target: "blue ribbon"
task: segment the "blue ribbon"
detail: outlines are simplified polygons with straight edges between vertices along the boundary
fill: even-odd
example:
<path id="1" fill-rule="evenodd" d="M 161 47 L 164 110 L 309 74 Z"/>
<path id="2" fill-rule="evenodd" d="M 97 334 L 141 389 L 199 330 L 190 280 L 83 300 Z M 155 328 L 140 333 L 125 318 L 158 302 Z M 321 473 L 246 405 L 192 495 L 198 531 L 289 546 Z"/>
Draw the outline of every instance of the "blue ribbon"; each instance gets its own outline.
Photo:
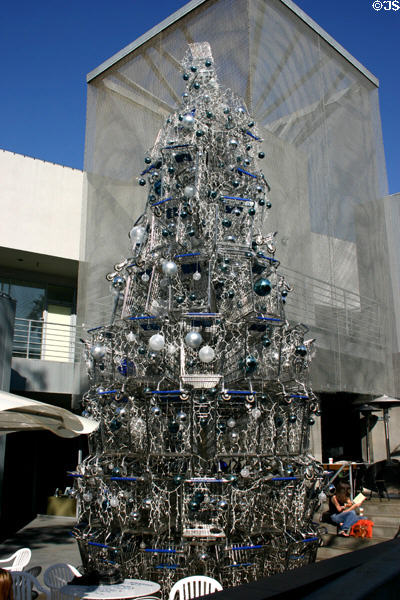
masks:
<path id="1" fill-rule="evenodd" d="M 255 175 L 240 168 L 237 168 L 237 172 L 242 173 L 249 176 L 253 178 L 257 178 L 257 175 Z"/>

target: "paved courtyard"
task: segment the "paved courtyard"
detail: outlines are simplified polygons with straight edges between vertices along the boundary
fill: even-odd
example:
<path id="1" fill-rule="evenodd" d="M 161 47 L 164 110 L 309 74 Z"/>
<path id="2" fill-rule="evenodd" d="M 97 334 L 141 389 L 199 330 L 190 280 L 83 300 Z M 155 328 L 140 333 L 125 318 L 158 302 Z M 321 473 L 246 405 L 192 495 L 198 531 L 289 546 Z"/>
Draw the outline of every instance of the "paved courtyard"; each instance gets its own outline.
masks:
<path id="1" fill-rule="evenodd" d="M 38 578 L 40 582 L 43 582 L 43 574 L 47 567 L 58 562 L 62 562 L 71 564 L 77 567 L 81 564 L 80 554 L 76 543 L 70 532 L 76 521 L 75 517 L 60 517 L 54 516 L 38 515 L 37 517 L 13 536 L 3 542 L 0 546 L 0 558 L 3 559 L 12 554 L 20 548 L 27 547 L 31 549 L 32 553 L 32 557 L 28 567 L 38 566 L 42 566 L 42 573 Z"/>

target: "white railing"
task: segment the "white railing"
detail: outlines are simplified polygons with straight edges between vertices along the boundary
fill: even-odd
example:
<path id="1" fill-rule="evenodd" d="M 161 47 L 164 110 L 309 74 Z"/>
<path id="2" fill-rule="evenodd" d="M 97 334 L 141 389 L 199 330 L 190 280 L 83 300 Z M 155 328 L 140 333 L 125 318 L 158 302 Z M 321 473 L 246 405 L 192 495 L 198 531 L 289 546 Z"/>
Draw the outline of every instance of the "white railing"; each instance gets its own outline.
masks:
<path id="1" fill-rule="evenodd" d="M 16 318 L 15 320 L 12 356 L 34 359 L 63 362 L 73 362 L 79 358 L 80 348 L 76 346 L 80 344 L 76 325 L 69 325 L 47 321 L 30 319 Z"/>

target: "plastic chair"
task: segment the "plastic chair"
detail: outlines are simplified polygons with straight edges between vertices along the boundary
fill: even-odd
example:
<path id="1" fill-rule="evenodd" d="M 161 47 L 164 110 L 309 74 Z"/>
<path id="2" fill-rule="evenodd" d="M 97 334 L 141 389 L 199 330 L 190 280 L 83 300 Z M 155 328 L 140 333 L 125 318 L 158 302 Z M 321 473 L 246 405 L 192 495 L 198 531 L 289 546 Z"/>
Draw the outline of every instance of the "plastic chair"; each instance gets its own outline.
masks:
<path id="1" fill-rule="evenodd" d="M 5 559 L 0 560 L 0 568 L 2 568 L 11 571 L 22 571 L 28 564 L 31 558 L 31 550 L 28 548 L 22 548 L 9 557 Z M 11 562 L 12 564 L 8 566 L 4 566 L 3 563 L 8 563 Z"/>
<path id="2" fill-rule="evenodd" d="M 29 573 L 35 577 L 37 578 L 40 574 L 42 570 L 42 567 L 40 566 L 35 566 L 25 570 L 25 572 Z"/>
<path id="3" fill-rule="evenodd" d="M 33 588 L 41 594 L 44 594 L 45 598 L 48 600 L 50 599 L 50 595 L 48 591 L 40 585 L 38 581 L 34 576 L 29 573 L 21 571 L 12 571 L 11 575 L 13 582 L 13 596 L 14 600 L 31 600 L 32 598 Z"/>
<path id="4" fill-rule="evenodd" d="M 175 600 L 176 595 L 178 600 L 187 600 L 203 596 L 223 589 L 221 584 L 216 580 L 210 577 L 197 575 L 184 578 L 175 583 L 170 592 L 169 596 L 169 600 Z"/>
<path id="5" fill-rule="evenodd" d="M 60 600 L 61 596 L 60 589 L 73 579 L 75 577 L 81 577 L 81 573 L 73 566 L 65 563 L 57 563 L 48 567 L 43 576 L 43 580 L 46 586 L 50 589 L 51 595 L 51 600 Z"/>

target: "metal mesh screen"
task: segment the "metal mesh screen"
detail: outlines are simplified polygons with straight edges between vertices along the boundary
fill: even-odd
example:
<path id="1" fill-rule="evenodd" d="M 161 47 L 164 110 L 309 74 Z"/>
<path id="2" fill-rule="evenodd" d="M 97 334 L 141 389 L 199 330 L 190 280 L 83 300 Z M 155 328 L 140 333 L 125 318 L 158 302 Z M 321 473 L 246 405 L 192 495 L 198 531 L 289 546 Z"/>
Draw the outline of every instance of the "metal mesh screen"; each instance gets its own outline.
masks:
<path id="1" fill-rule="evenodd" d="M 390 333 L 393 323 L 387 251 L 385 212 L 380 199 L 386 194 L 386 180 L 376 87 L 305 23 L 278 0 L 209 0 L 158 34 L 93 80 L 89 85 L 86 144 L 87 206 L 85 241 L 85 262 L 79 272 L 79 317 L 88 327 L 107 322 L 113 307 L 105 275 L 128 254 L 128 232 L 145 204 L 145 191 L 136 183 L 147 148 L 152 145 L 163 120 L 175 107 L 184 87 L 178 67 L 189 43 L 207 41 L 211 44 L 220 83 L 245 99 L 260 128 L 267 157 L 264 170 L 271 187 L 272 210 L 266 228 L 279 231 L 279 258 L 294 293 L 289 295 L 286 307 L 287 318 L 305 323 L 317 339 L 319 349 L 312 368 L 314 388 L 320 390 L 343 390 L 361 393 L 393 393 L 393 380 Z"/>

